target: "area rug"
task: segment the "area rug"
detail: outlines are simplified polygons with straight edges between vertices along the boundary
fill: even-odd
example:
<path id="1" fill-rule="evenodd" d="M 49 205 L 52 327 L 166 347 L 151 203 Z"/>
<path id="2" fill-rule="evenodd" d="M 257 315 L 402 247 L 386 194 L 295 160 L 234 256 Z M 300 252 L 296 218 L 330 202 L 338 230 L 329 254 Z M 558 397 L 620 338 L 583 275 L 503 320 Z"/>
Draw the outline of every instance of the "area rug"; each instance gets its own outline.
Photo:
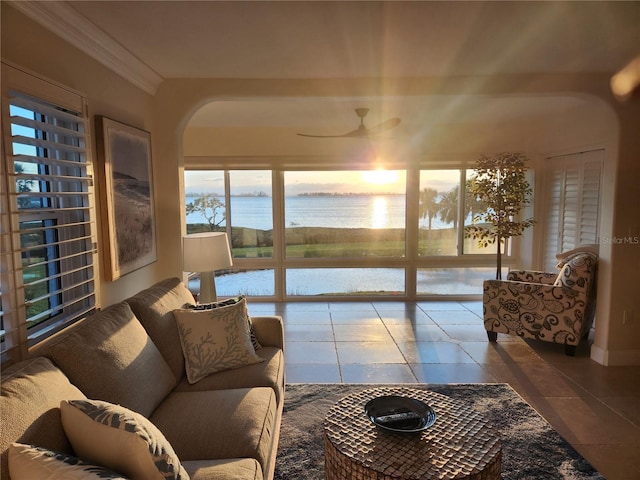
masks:
<path id="1" fill-rule="evenodd" d="M 404 387 L 427 389 L 470 404 L 479 412 L 486 416 L 500 435 L 502 443 L 502 480 L 604 480 L 603 476 L 565 440 L 523 399 L 507 384 L 491 384 L 409 385 L 404 383 Z M 323 420 L 330 407 L 337 401 L 347 395 L 375 385 L 329 384 L 287 384 L 278 455 L 274 479 L 279 480 L 320 480 L 324 478 L 324 463 Z"/>

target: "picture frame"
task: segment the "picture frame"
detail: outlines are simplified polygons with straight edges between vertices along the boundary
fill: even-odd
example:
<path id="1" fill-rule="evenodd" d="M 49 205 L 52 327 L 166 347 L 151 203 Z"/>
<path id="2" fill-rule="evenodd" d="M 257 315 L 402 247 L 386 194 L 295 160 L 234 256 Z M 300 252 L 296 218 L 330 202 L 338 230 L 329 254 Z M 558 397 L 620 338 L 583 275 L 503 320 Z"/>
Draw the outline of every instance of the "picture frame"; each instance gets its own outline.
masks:
<path id="1" fill-rule="evenodd" d="M 131 272 L 157 261 L 153 179 L 150 133 L 146 131 L 103 116 L 96 116 L 96 140 L 98 153 L 101 220 L 105 277 L 108 281 L 113 281 Z"/>

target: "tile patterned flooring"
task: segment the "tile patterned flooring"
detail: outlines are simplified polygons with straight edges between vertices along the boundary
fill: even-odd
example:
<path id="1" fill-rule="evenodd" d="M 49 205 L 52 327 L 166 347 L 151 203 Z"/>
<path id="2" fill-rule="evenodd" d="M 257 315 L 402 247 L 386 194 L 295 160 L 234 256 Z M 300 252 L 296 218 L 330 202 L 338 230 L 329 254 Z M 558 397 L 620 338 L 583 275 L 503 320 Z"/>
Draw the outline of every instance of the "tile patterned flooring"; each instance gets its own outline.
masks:
<path id="1" fill-rule="evenodd" d="M 566 357 L 562 346 L 499 335 L 497 344 L 489 344 L 482 322 L 482 302 L 410 302 L 381 301 L 377 302 L 249 302 L 250 315 L 274 314 L 283 316 L 286 344 L 286 383 L 508 383 L 540 413 L 567 440 L 609 480 L 640 480 L 640 367 L 605 367 L 590 360 L 588 343 L 581 345 L 575 357 Z"/>

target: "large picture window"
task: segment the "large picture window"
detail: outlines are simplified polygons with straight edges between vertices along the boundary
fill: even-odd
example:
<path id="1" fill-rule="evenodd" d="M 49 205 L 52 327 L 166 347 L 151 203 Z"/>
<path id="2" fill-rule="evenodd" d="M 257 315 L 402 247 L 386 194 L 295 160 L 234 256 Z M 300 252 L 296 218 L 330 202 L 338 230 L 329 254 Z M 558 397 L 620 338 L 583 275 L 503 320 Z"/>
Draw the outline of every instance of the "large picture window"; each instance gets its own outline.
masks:
<path id="1" fill-rule="evenodd" d="M 2 268 L 0 275 L 1 310 L 0 321 L 3 360 L 16 360 L 25 356 L 29 346 L 85 316 L 95 309 L 94 265 L 96 250 L 93 197 L 93 183 L 89 151 L 88 128 L 83 98 L 79 95 L 31 76 L 3 64 L 3 128 L 4 150 L 1 212 Z M 38 97 L 31 95 L 26 86 L 38 84 Z"/>
<path id="2" fill-rule="evenodd" d="M 364 297 L 422 298 L 432 296 L 477 296 L 493 262 L 493 250 L 480 248 L 464 236 L 464 226 L 471 223 L 478 207 L 465 188 L 468 171 L 463 168 L 404 170 L 275 169 L 271 167 L 263 170 L 185 170 L 185 203 L 188 233 L 213 230 L 226 231 L 230 238 L 234 262 L 233 269 L 217 272 L 218 294 L 231 296 L 239 293 L 284 299 L 321 296 L 325 298 Z M 194 292 L 198 290 L 197 274 L 193 274 L 189 284 Z"/>

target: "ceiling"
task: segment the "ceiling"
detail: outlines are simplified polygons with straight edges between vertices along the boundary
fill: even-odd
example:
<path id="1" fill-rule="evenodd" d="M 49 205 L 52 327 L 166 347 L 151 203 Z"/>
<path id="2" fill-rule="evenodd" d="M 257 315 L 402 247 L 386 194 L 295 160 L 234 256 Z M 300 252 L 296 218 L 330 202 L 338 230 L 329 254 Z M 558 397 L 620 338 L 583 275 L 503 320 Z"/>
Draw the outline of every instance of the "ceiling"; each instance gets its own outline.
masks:
<path id="1" fill-rule="evenodd" d="M 65 33 L 71 23 L 85 32 L 86 37 L 102 44 L 112 43 L 112 50 L 158 82 L 171 78 L 304 79 L 353 78 L 373 77 L 390 78 L 437 76 L 595 72 L 615 73 L 640 53 L 640 2 L 565 2 L 365 1 L 75 1 L 67 2 L 13 2 L 24 11 L 48 10 L 46 25 Z M 454 112 L 456 121 L 509 121 L 524 115 L 543 115 L 579 102 L 574 98 L 457 98 L 452 104 L 452 98 L 433 97 L 268 99 L 226 102 L 205 107 L 192 118 L 191 125 L 236 126 L 295 124 L 308 132 L 333 133 L 353 128 L 359 122 L 352 109 L 361 106 L 372 108 L 366 122 L 371 126 L 390 117 L 401 117 L 405 123 L 422 112 Z M 60 28 L 51 22 L 56 9 L 75 20 Z"/>

